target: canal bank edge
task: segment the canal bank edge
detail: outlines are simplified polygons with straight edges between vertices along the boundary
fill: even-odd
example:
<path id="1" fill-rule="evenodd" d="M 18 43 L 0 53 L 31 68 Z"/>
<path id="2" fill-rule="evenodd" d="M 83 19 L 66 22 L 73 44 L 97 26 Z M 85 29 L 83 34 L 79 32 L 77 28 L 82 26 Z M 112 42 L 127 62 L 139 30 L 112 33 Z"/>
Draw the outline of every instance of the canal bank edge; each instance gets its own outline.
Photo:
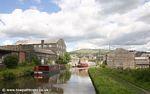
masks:
<path id="1" fill-rule="evenodd" d="M 90 69 L 89 67 L 88 72 L 88 73 L 93 85 L 96 92 L 96 94 L 100 94 L 100 93 L 96 87 L 96 86 L 93 79 L 89 69 Z"/>

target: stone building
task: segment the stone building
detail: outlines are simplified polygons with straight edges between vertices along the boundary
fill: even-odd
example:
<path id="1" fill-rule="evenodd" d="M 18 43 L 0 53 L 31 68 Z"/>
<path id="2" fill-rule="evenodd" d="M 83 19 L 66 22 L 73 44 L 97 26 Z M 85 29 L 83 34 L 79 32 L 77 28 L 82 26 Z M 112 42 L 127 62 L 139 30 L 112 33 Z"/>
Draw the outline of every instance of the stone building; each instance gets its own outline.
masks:
<path id="1" fill-rule="evenodd" d="M 135 57 L 135 60 L 136 68 L 149 68 L 150 66 L 150 57 Z"/>
<path id="2" fill-rule="evenodd" d="M 63 39 L 56 39 L 54 40 L 20 40 L 15 43 L 15 45 L 12 45 L 0 46 L 0 54 L 1 58 L 8 54 L 16 53 L 18 55 L 20 63 L 21 62 L 27 60 L 30 62 L 32 62 L 32 58 L 35 56 L 37 56 L 40 60 L 42 64 L 48 64 L 46 63 L 53 64 L 57 58 L 61 55 L 63 55 L 66 51 L 66 47 L 65 43 Z"/>
<path id="3" fill-rule="evenodd" d="M 72 66 L 77 66 L 79 62 L 79 57 L 76 55 L 71 55 L 71 61 L 68 63 Z"/>
<path id="4" fill-rule="evenodd" d="M 121 48 L 117 48 L 117 49 L 112 52 L 111 51 L 108 55 L 107 53 L 107 65 L 111 68 L 123 68 L 124 69 L 129 68 L 134 69 L 135 67 L 134 56 L 135 55 L 127 50 Z"/>
<path id="5" fill-rule="evenodd" d="M 129 51 L 121 48 L 117 48 L 117 49 L 112 52 L 111 51 L 108 55 L 107 53 L 107 65 L 111 68 L 121 68 L 125 69 L 128 68 L 132 69 L 141 68 L 149 68 L 150 66 L 150 55 L 146 52 L 138 52 L 134 51 L 133 53 L 133 51 Z"/>
<path id="6" fill-rule="evenodd" d="M 14 55 L 18 56 L 19 60 L 20 63 L 24 61 L 28 58 L 29 59 L 27 56 L 28 56 L 28 54 L 33 52 L 33 48 L 31 46 L 25 45 L 27 46 L 17 45 L 7 45 L 3 46 L 0 46 L 0 62 L 1 64 L 5 56 L 6 57 L 8 55 Z"/>
<path id="7" fill-rule="evenodd" d="M 49 63 L 54 64 L 55 60 L 61 55 L 63 55 L 66 51 L 66 47 L 65 43 L 63 39 L 54 39 L 50 40 L 26 40 L 18 41 L 17 40 L 16 45 L 28 45 L 33 46 L 34 53 L 36 54 L 41 61 L 41 63 Z"/>
<path id="8" fill-rule="evenodd" d="M 84 57 L 80 57 L 79 62 L 80 63 L 88 63 L 89 61 L 89 59 L 87 57 L 83 56 Z"/>
<path id="9" fill-rule="evenodd" d="M 63 53 L 66 52 L 66 47 L 65 43 L 63 39 L 53 39 L 51 40 L 20 40 L 16 42 L 16 45 L 31 45 L 36 49 L 45 49 L 53 51 L 56 55 L 57 53 L 57 56 L 65 54 Z"/>

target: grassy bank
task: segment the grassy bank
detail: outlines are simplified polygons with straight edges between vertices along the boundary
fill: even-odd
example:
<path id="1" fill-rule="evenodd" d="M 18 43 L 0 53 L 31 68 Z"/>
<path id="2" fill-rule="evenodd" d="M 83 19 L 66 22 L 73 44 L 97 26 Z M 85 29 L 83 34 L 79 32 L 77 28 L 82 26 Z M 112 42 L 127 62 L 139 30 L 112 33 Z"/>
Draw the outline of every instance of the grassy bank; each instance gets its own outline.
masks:
<path id="1" fill-rule="evenodd" d="M 123 79 L 136 85 L 139 87 L 140 87 L 149 91 L 150 91 L 150 69 L 136 69 L 132 70 L 128 69 L 124 70 L 120 69 L 107 69 L 110 73 L 118 77 Z"/>
<path id="2" fill-rule="evenodd" d="M 118 78 L 118 77 L 113 76 L 109 69 L 103 68 L 90 68 L 89 71 L 89 73 L 94 85 L 97 92 L 97 94 L 142 94 L 144 93 L 139 90 L 131 86 L 130 86 L 125 82 L 119 79 Z"/>
<path id="3" fill-rule="evenodd" d="M 29 65 L 25 65 L 27 66 L 17 66 L 16 68 L 10 69 L 6 68 L 6 69 L 0 71 L 0 80 L 7 80 L 14 79 L 18 77 L 30 75 L 31 74 L 33 70 L 32 69 L 33 66 Z"/>

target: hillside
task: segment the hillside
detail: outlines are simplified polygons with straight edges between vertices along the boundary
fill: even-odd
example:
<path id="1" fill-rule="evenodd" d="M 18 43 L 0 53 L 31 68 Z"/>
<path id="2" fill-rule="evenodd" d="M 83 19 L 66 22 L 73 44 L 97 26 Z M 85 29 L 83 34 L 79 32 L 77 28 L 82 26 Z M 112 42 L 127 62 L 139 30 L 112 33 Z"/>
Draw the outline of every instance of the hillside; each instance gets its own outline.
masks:
<path id="1" fill-rule="evenodd" d="M 109 52 L 108 50 L 104 49 L 79 49 L 81 50 L 76 50 L 69 53 L 71 54 L 105 54 Z"/>

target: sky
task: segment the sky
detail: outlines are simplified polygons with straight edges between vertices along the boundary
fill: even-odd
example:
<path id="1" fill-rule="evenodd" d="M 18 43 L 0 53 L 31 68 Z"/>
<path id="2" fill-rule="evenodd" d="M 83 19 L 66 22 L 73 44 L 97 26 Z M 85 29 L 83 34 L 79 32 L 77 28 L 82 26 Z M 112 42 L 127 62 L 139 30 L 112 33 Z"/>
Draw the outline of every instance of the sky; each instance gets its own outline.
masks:
<path id="1" fill-rule="evenodd" d="M 67 45 L 67 50 L 70 51 L 78 49 L 86 48 L 97 49 L 101 48 L 102 49 L 108 49 L 109 44 L 111 49 L 119 48 L 123 48 L 131 50 L 150 51 L 150 0 L 0 0 L 0 45 L 7 45 L 14 44 L 18 40 L 44 39 L 63 38 Z"/>

